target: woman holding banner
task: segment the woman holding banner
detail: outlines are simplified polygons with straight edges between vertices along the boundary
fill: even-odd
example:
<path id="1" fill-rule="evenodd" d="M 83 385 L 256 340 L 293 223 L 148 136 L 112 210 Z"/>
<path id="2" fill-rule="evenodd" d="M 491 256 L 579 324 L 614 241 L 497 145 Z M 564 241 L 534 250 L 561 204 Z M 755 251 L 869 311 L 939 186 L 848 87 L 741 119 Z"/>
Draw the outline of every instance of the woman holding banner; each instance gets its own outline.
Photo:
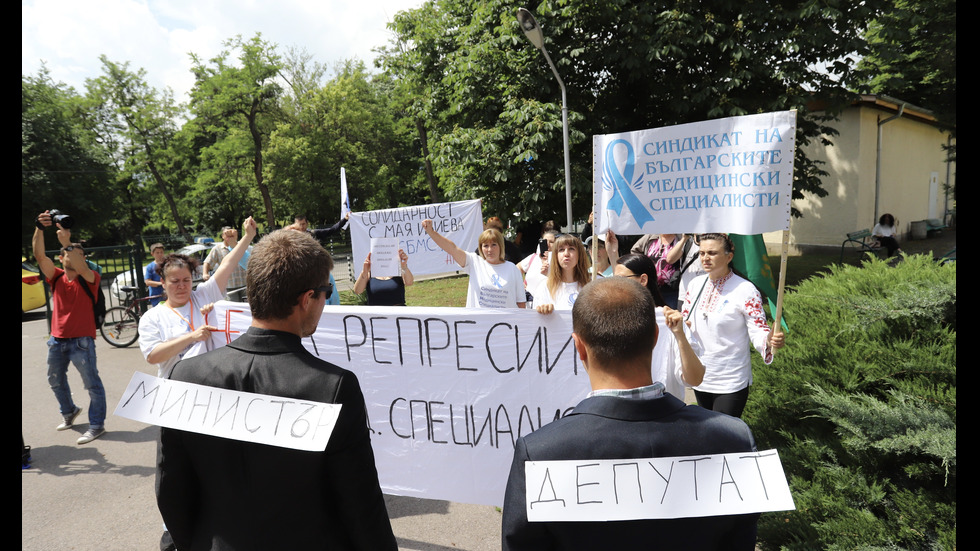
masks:
<path id="1" fill-rule="evenodd" d="M 361 271 L 354 285 L 353 292 L 359 295 L 367 290 L 367 301 L 369 306 L 406 306 L 405 288 L 414 283 L 414 277 L 408 266 L 408 256 L 403 249 L 398 249 L 401 275 L 392 277 L 371 277 L 371 252 L 367 254 Z"/>
<path id="2" fill-rule="evenodd" d="M 695 338 L 700 342 L 704 349 L 700 357 L 705 366 L 704 380 L 693 389 L 699 406 L 740 418 L 747 400 L 749 388 L 752 382 L 750 346 L 754 346 L 768 364 L 772 362 L 774 351 L 784 346 L 784 335 L 781 330 L 771 331 L 767 323 L 760 293 L 753 284 L 734 273 L 730 265 L 734 256 L 734 245 L 727 234 L 711 233 L 701 235 L 699 256 L 706 274 L 695 278 L 688 288 L 682 311 Z"/>
<path id="3" fill-rule="evenodd" d="M 448 253 L 454 260 L 469 276 L 466 308 L 524 308 L 526 303 L 524 284 L 520 270 L 512 263 L 504 260 L 504 238 L 500 232 L 492 228 L 484 230 L 478 238 L 480 254 L 464 251 L 450 240 L 435 230 L 431 219 L 427 219 L 422 222 L 422 227 L 435 244 Z"/>
<path id="4" fill-rule="evenodd" d="M 141 352 L 149 363 L 157 365 L 159 377 L 166 377 L 170 370 L 180 359 L 206 352 L 211 332 L 218 329 L 209 324 L 205 313 L 215 301 L 224 300 L 224 291 L 228 280 L 257 232 L 257 225 L 250 216 L 244 223 L 245 235 L 228 254 L 209 280 L 192 289 L 192 274 L 196 263 L 195 259 L 182 255 L 172 254 L 166 257 L 158 268 L 167 300 L 154 307 L 141 317 L 139 325 L 139 343 Z"/>
<path id="5" fill-rule="evenodd" d="M 587 251 L 579 238 L 570 234 L 558 234 L 551 249 L 549 265 L 557 269 L 550 269 L 546 279 L 537 286 L 532 292 L 534 299 L 534 306 L 537 311 L 544 314 L 549 314 L 555 310 L 571 310 L 580 290 L 590 281 L 589 260 Z"/>

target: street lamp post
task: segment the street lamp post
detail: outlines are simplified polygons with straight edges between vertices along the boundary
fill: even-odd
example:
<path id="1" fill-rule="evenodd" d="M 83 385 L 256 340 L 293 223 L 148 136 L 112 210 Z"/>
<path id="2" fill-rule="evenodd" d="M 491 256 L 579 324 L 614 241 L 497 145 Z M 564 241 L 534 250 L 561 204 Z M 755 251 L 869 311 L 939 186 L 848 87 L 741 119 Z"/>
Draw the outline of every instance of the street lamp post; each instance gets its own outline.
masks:
<path id="1" fill-rule="evenodd" d="M 562 96 L 562 111 L 565 179 L 566 197 L 567 231 L 572 231 L 572 199 L 570 175 L 569 136 L 567 116 L 567 98 L 565 86 L 544 44 L 543 34 L 540 26 L 530 12 L 524 8 L 519 8 L 517 14 L 518 21 L 525 35 L 533 45 L 542 51 L 559 85 Z"/>

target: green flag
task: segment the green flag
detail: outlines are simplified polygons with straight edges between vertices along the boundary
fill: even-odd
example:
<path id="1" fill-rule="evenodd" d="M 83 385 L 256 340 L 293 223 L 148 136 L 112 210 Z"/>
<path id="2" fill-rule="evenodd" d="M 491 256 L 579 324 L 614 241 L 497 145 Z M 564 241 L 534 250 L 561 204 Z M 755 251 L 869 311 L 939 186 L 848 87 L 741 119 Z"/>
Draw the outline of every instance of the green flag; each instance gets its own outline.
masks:
<path id="1" fill-rule="evenodd" d="M 749 235 L 729 234 L 735 248 L 734 252 L 733 265 L 736 271 L 755 285 L 762 295 L 768 301 L 771 313 L 775 315 L 776 309 L 777 289 L 765 243 L 761 234 Z M 784 330 L 789 330 L 783 313 L 781 323 Z"/>

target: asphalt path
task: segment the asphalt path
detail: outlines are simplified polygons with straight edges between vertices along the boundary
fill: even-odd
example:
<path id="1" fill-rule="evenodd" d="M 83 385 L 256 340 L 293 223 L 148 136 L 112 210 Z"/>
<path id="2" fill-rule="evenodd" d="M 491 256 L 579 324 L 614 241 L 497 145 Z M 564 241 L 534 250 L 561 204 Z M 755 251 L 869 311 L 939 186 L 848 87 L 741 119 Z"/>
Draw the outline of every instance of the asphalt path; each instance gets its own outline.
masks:
<path id="1" fill-rule="evenodd" d="M 22 549 L 28 551 L 98 550 L 103 551 L 157 551 L 163 524 L 154 498 L 155 456 L 159 428 L 112 415 L 135 370 L 155 376 L 156 368 L 146 363 L 137 346 L 114 348 L 99 337 L 96 344 L 98 367 L 107 395 L 106 435 L 86 445 L 76 445 L 76 439 L 87 429 L 88 397 L 75 367 L 69 367 L 69 381 L 75 401 L 83 410 L 72 429 L 58 432 L 54 428 L 62 421 L 55 398 L 46 381 L 47 328 L 43 308 L 22 315 L 22 430 L 25 442 L 31 448 L 31 469 L 22 470 Z M 386 504 L 400 549 L 424 551 L 499 550 L 501 513 L 495 507 L 386 495 Z"/>

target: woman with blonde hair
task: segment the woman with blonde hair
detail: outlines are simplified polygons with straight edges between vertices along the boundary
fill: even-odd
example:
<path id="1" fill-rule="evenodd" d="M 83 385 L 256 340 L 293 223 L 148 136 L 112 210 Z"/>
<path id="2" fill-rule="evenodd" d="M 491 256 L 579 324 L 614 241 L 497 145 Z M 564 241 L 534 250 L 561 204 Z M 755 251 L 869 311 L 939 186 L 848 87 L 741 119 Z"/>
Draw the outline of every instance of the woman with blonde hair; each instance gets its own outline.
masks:
<path id="1" fill-rule="evenodd" d="M 580 291 L 591 279 L 589 256 L 581 240 L 576 236 L 569 234 L 558 234 L 551 250 L 549 264 L 550 268 L 546 279 L 532 292 L 535 308 L 539 313 L 548 314 L 555 310 L 570 310 Z"/>
<path id="2" fill-rule="evenodd" d="M 427 219 L 422 221 L 422 228 L 435 244 L 448 253 L 453 259 L 469 276 L 466 308 L 524 308 L 526 300 L 522 275 L 516 265 L 504 259 L 504 237 L 498 230 L 492 228 L 484 230 L 478 238 L 479 254 L 462 250 L 452 241 L 435 230 L 432 219 Z"/>

